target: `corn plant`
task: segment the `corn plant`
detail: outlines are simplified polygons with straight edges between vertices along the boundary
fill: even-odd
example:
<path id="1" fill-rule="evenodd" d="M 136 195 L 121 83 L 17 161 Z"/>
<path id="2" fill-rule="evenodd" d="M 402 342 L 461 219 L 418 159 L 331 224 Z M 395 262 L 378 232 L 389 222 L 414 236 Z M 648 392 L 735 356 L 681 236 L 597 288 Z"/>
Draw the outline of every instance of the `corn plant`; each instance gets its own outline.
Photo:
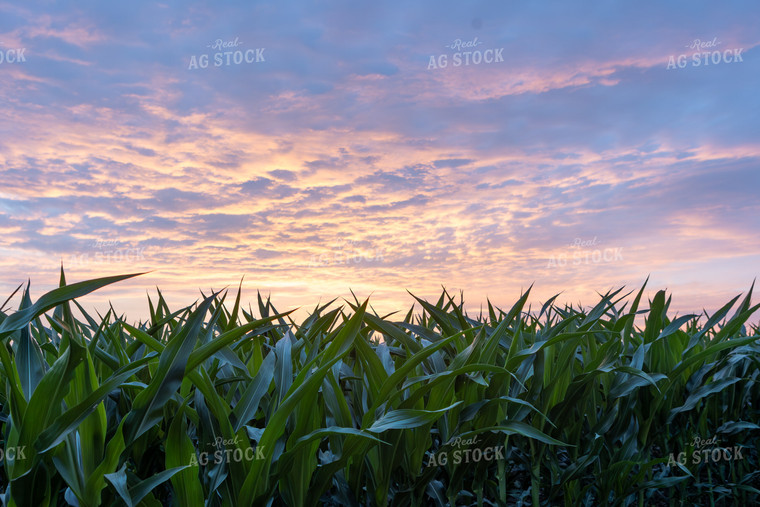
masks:
<path id="1" fill-rule="evenodd" d="M 0 497 L 6 506 L 184 505 L 191 506 L 310 505 L 400 506 L 447 505 L 748 505 L 760 500 L 758 461 L 760 450 L 760 333 L 750 320 L 760 306 L 751 304 L 752 287 L 744 297 L 737 296 L 713 314 L 669 317 L 670 296 L 659 290 L 648 303 L 642 300 L 647 282 L 636 292 L 609 291 L 590 309 L 558 304 L 556 295 L 535 311 L 526 307 L 530 288 L 507 311 L 489 304 L 479 315 L 468 315 L 461 292 L 458 299 L 444 290 L 436 302 L 420 299 L 404 314 L 379 315 L 368 302 L 356 299 L 316 306 L 301 323 L 257 293 L 255 308 L 243 303 L 241 287 L 228 302 L 228 291 L 205 294 L 191 305 L 172 310 L 161 292 L 149 299 L 149 319 L 130 322 L 112 307 L 103 315 L 91 315 L 76 300 L 103 287 L 138 275 L 130 274 L 68 284 L 62 269 L 59 286 L 33 302 L 30 285 L 20 286 L 0 307 Z M 16 299 L 17 311 L 5 310 Z"/>

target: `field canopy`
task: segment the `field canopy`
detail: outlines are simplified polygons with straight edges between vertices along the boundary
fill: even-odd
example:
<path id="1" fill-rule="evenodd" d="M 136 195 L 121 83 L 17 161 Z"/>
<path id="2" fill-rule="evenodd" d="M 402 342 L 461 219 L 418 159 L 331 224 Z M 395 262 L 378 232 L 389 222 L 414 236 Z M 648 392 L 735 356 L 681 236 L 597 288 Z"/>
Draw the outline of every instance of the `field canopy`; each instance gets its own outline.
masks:
<path id="1" fill-rule="evenodd" d="M 28 285 L 19 287 L 0 308 L 0 489 L 7 505 L 308 505 L 369 505 L 640 504 L 679 502 L 720 505 L 750 504 L 759 500 L 758 450 L 760 333 L 747 322 L 760 305 L 751 305 L 752 287 L 744 297 L 737 296 L 712 315 L 667 316 L 671 298 L 661 290 L 647 303 L 641 299 L 647 283 L 636 292 L 610 291 L 588 309 L 556 304 L 557 295 L 535 310 L 525 307 L 530 289 L 508 310 L 487 305 L 479 315 L 467 315 L 462 301 L 444 291 L 435 303 L 414 297 L 414 306 L 404 313 L 377 315 L 368 301 L 334 301 L 316 308 L 300 323 L 258 294 L 255 307 L 244 305 L 240 289 L 230 301 L 228 291 L 213 293 L 186 307 L 172 309 L 161 293 L 149 300 L 150 320 L 132 324 L 113 307 L 104 315 L 89 315 L 75 299 L 136 274 L 102 278 L 68 285 L 61 270 L 60 287 L 33 301 Z M 15 298 L 20 300 L 17 311 L 6 310 Z"/>

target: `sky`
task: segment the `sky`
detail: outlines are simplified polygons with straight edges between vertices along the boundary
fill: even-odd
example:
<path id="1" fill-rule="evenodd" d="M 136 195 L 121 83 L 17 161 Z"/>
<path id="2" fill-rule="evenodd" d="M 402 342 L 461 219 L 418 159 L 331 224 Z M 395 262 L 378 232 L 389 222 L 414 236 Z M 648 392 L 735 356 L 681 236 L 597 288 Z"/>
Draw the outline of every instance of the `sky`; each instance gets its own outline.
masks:
<path id="1" fill-rule="evenodd" d="M 243 285 L 243 300 L 255 303 L 257 289 L 280 309 L 310 308 L 338 297 L 368 297 L 378 312 L 407 311 L 417 297 L 436 299 L 442 287 L 465 297 L 465 307 L 476 313 L 487 300 L 507 310 L 530 285 L 534 306 L 561 292 L 558 302 L 592 306 L 609 289 L 637 290 L 649 276 L 647 296 L 662 288 L 673 294 L 671 310 L 680 314 L 713 311 L 736 295 L 747 291 L 760 272 L 760 5 L 756 2 L 685 2 L 407 1 L 135 2 L 0 2 L 0 301 L 30 279 L 33 299 L 56 286 L 62 262 L 69 282 L 123 273 L 147 273 L 82 298 L 85 306 L 103 311 L 109 302 L 133 320 L 147 317 L 147 297 L 160 288 L 173 310 L 193 303 L 205 292 Z"/>

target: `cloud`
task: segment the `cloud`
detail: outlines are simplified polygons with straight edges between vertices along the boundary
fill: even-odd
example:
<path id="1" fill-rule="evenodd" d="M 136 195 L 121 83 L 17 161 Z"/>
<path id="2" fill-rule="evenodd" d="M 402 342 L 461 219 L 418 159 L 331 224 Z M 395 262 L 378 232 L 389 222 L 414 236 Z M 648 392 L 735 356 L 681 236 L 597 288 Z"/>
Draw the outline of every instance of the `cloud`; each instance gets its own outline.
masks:
<path id="1" fill-rule="evenodd" d="M 225 3 L 225 10 L 197 1 L 181 8 L 147 2 L 86 6 L 1 4 L 0 49 L 26 47 L 26 63 L 0 66 L 0 124 L 6 125 L 0 141 L 0 289 L 14 287 L 21 275 L 54 279 L 61 259 L 93 252 L 93 241 L 111 238 L 131 248 L 149 248 L 150 254 L 131 263 L 78 263 L 75 272 L 83 277 L 128 269 L 154 270 L 147 282 L 182 289 L 232 282 L 247 272 L 251 284 L 283 292 L 288 302 L 310 302 L 331 290 L 333 297 L 353 287 L 401 302 L 408 287 L 433 295 L 444 281 L 473 292 L 472 298 L 506 301 L 535 281 L 537 298 L 565 290 L 568 298 L 588 298 L 613 283 L 637 284 L 652 272 L 652 282 L 703 294 L 708 306 L 757 275 L 757 170 L 760 159 L 756 125 L 760 9 L 748 1 L 719 6 L 650 2 L 616 6 L 514 3 L 417 2 L 413 4 L 292 3 L 286 11 L 240 0 Z M 724 48 L 743 47 L 743 62 L 668 70 L 666 61 L 691 41 L 716 37 Z M 430 55 L 453 54 L 448 44 L 476 39 L 486 48 L 503 48 L 504 62 L 428 70 Z M 188 70 L 190 58 L 208 52 L 216 39 L 241 42 L 236 50 L 264 48 L 265 61 Z M 598 240 L 600 248 L 624 248 L 624 260 L 547 269 L 548 258 L 571 254 L 574 239 Z M 358 255 L 362 262 L 309 266 L 313 255 L 339 256 Z"/>
<path id="2" fill-rule="evenodd" d="M 297 177 L 297 173 L 293 171 L 281 169 L 277 169 L 268 172 L 272 177 L 280 179 L 286 181 L 294 181 Z"/>

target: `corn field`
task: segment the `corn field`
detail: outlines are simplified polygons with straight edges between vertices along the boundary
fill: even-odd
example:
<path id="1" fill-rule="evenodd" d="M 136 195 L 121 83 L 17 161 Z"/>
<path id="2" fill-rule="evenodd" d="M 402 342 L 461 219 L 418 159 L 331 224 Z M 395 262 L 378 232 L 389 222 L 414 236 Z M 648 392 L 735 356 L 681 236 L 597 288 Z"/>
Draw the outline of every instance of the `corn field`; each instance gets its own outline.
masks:
<path id="1" fill-rule="evenodd" d="M 242 303 L 241 290 L 214 292 L 185 307 L 172 309 L 161 293 L 149 300 L 150 320 L 131 323 L 115 309 L 94 317 L 76 299 L 103 287 L 137 275 L 131 274 L 67 284 L 62 270 L 59 287 L 33 301 L 28 285 L 19 287 L 0 308 L 0 493 L 5 506 L 76 505 L 286 506 L 569 505 L 750 505 L 760 501 L 760 385 L 760 334 L 750 320 L 760 305 L 751 305 L 752 287 L 744 297 L 737 296 L 713 314 L 668 317 L 670 297 L 661 290 L 649 301 L 643 300 L 646 281 L 638 292 L 610 291 L 589 309 L 555 303 L 557 295 L 537 309 L 526 308 L 530 289 L 508 310 L 488 305 L 476 316 L 466 314 L 462 298 L 443 292 L 435 303 L 415 297 L 407 313 L 378 315 L 368 301 L 354 299 L 318 306 L 300 323 L 258 294 L 255 308 Z"/>

